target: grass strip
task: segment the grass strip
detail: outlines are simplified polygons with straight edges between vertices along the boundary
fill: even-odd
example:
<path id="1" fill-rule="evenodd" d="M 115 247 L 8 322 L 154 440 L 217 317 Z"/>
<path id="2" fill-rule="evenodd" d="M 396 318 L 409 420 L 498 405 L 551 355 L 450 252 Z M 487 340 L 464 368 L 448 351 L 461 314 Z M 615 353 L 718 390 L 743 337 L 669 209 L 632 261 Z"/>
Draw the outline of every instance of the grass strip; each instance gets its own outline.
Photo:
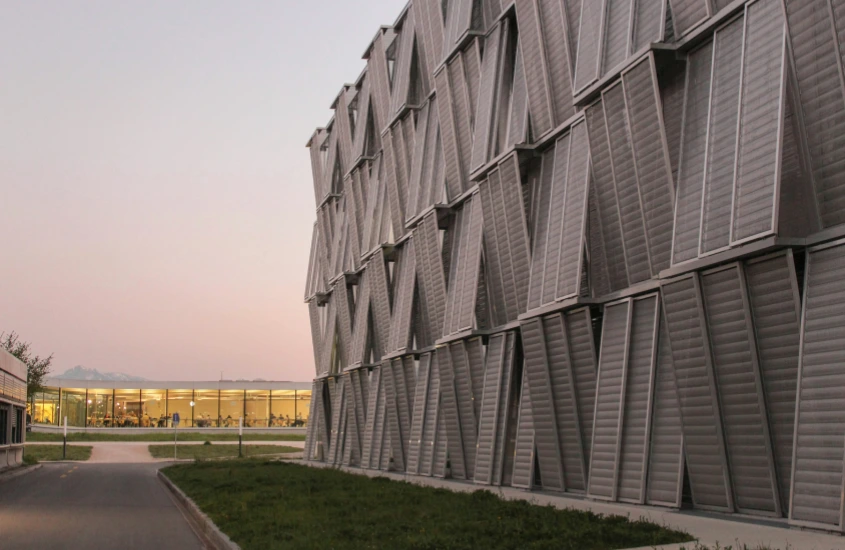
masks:
<path id="1" fill-rule="evenodd" d="M 177 458 L 186 459 L 200 459 L 238 457 L 238 445 L 226 444 L 213 444 L 209 445 L 177 445 Z M 245 457 L 252 456 L 302 452 L 300 448 L 278 445 L 243 445 L 243 453 Z M 151 455 L 155 458 L 173 458 L 174 445 L 150 445 L 148 448 Z"/>
<path id="2" fill-rule="evenodd" d="M 92 450 L 92 446 L 72 445 L 67 445 L 67 457 L 63 459 L 62 452 L 62 446 L 58 445 L 48 445 L 26 444 L 24 453 L 27 463 L 32 464 L 39 462 L 49 461 L 64 460 L 85 461 L 90 458 Z"/>
<path id="3" fill-rule="evenodd" d="M 127 441 L 155 442 L 162 441 L 173 441 L 174 433 L 172 429 L 164 429 L 160 432 L 137 434 L 130 433 L 124 434 L 87 432 L 76 432 L 68 434 L 68 441 L 77 442 L 104 442 Z M 237 429 L 231 433 L 178 432 L 178 440 L 183 441 L 238 441 Z M 243 437 L 244 441 L 305 441 L 305 434 L 245 433 Z M 63 438 L 61 433 L 32 432 L 27 434 L 27 442 L 61 442 Z M 126 429 L 131 432 L 131 427 Z"/>
<path id="4" fill-rule="evenodd" d="M 198 504 L 219 527 L 244 549 L 301 548 L 363 549 L 460 550 L 466 549 L 605 550 L 658 545 L 691 541 L 691 536 L 646 521 L 536 505 L 523 501 L 507 501 L 487 490 L 465 493 L 348 473 L 333 469 L 314 468 L 294 463 L 256 460 L 209 462 L 177 465 L 166 468 L 165 474 Z"/>

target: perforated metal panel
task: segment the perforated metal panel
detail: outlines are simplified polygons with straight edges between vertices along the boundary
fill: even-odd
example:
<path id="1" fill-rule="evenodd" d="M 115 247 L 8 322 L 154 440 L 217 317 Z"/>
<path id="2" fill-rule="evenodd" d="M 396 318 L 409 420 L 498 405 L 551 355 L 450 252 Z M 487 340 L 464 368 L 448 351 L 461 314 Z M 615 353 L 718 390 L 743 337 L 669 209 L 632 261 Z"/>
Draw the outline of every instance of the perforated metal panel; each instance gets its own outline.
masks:
<path id="1" fill-rule="evenodd" d="M 700 232 L 700 215 L 704 173 L 704 166 L 710 94 L 710 79 L 712 64 L 712 43 L 708 43 L 691 53 L 688 58 L 686 86 L 684 104 L 684 122 L 682 131 L 678 173 L 678 194 L 675 207 L 673 249 L 672 263 L 677 264 L 695 258 L 697 254 Z"/>
<path id="2" fill-rule="evenodd" d="M 605 307 L 602 343 L 599 360 L 596 407 L 593 434 L 588 494 L 595 498 L 615 500 L 617 495 L 617 482 L 619 471 L 620 438 L 625 399 L 625 386 L 630 332 L 631 304 L 628 300 Z"/>
<path id="3" fill-rule="evenodd" d="M 656 369 L 654 392 L 654 404 L 651 427 L 650 450 L 648 469 L 648 481 L 646 503 L 680 508 L 683 483 L 684 442 L 677 389 L 672 362 L 672 354 L 665 317 L 660 311 L 659 348 Z"/>
<path id="4" fill-rule="evenodd" d="M 484 165 L 489 159 L 491 155 L 491 131 L 494 126 L 493 115 L 496 98 L 495 90 L 498 77 L 500 43 L 502 34 L 506 31 L 507 24 L 503 21 L 490 33 L 485 41 L 484 56 L 482 60 L 478 101 L 475 119 L 473 147 L 470 168 L 470 172 Z M 456 196 L 461 192 L 457 186 L 450 186 L 450 197 Z M 441 125 L 443 115 L 441 111 Z M 449 180 L 447 175 L 447 185 Z"/>
<path id="5" fill-rule="evenodd" d="M 581 8 L 573 89 L 576 94 L 597 79 L 599 71 L 599 57 L 601 49 L 601 34 L 602 22 L 604 17 L 606 0 L 598 0 L 596 1 L 582 2 Z"/>
<path id="6" fill-rule="evenodd" d="M 571 134 L 565 202 L 560 229 L 561 233 L 560 240 L 561 244 L 560 255 L 558 262 L 555 299 L 563 299 L 581 294 L 582 289 L 583 254 L 586 240 L 587 203 L 589 184 L 589 146 L 585 123 L 579 121 L 571 128 Z"/>
<path id="7" fill-rule="evenodd" d="M 799 355 L 801 306 L 798 294 L 798 282 L 791 253 L 785 253 L 747 263 L 745 269 L 750 304 L 752 313 L 766 405 L 783 510 L 787 512 L 790 489 L 798 364 Z"/>
<path id="8" fill-rule="evenodd" d="M 429 374 L 428 378 L 429 382 L 426 394 L 424 419 L 421 436 L 419 473 L 423 475 L 433 475 L 433 463 L 434 465 L 437 431 L 437 426 L 440 419 L 440 374 L 438 366 L 438 353 L 433 353 L 428 355 Z M 423 365 L 426 355 L 421 360 L 421 375 Z"/>
<path id="9" fill-rule="evenodd" d="M 455 386 L 455 373 L 452 363 L 451 354 L 448 347 L 438 348 L 437 354 L 440 377 L 442 424 L 446 436 L 449 460 L 451 464 L 451 472 L 453 477 L 460 479 L 467 479 L 467 474 L 465 454 L 463 443 L 461 422 Z"/>
<path id="10" fill-rule="evenodd" d="M 413 403 L 413 413 L 410 431 L 407 471 L 408 473 L 419 474 L 420 454 L 423 443 L 422 439 L 423 435 L 423 427 L 425 423 L 426 407 L 430 382 L 430 364 L 431 354 L 426 354 L 421 357 L 419 367 L 418 379 L 415 388 Z"/>
<path id="11" fill-rule="evenodd" d="M 487 351 L 487 359 L 480 413 L 478 424 L 477 457 L 474 479 L 477 484 L 491 484 L 493 480 L 493 471 L 494 453 L 496 445 L 498 417 L 499 413 L 502 372 L 505 360 L 505 346 L 507 338 L 507 333 L 499 333 L 490 338 Z"/>
<path id="12" fill-rule="evenodd" d="M 390 432 L 390 450 L 394 467 L 400 470 L 404 470 L 404 453 L 401 411 L 401 406 L 399 400 L 401 395 L 397 387 L 396 378 L 396 370 L 394 365 L 390 361 L 382 363 L 382 371 L 386 409 L 387 426 Z"/>
<path id="13" fill-rule="evenodd" d="M 707 0 L 669 0 L 673 16 L 675 36 L 680 37 L 710 15 Z"/>
<path id="14" fill-rule="evenodd" d="M 845 358 L 845 279 L 842 275 L 845 270 L 845 245 L 840 243 L 812 250 L 808 254 L 806 267 L 797 407 L 796 412 L 790 520 L 808 522 L 842 527 L 842 505 L 843 457 L 845 453 L 845 374 L 842 369 Z"/>
<path id="15" fill-rule="evenodd" d="M 525 375 L 528 388 L 531 394 L 532 420 L 534 439 L 541 478 L 544 489 L 560 491 L 564 490 L 563 473 L 557 422 L 554 412 L 554 396 L 551 389 L 552 384 L 546 350 L 543 326 L 539 319 L 533 319 L 521 324 L 521 329 L 525 358 Z"/>
<path id="16" fill-rule="evenodd" d="M 743 277 L 738 265 L 729 268 L 706 272 L 701 276 L 705 307 L 710 337 L 728 458 L 737 510 L 747 512 L 760 511 L 780 515 L 771 445 L 766 419 L 764 398 L 750 316 Z"/>
<path id="17" fill-rule="evenodd" d="M 632 0 L 606 0 L 604 31 L 602 52 L 603 56 L 601 73 L 604 74 L 610 71 L 625 60 L 628 56 L 630 49 L 630 40 L 632 36 Z"/>
<path id="18" fill-rule="evenodd" d="M 728 510 L 733 509 L 716 388 L 703 314 L 700 288 L 696 275 L 662 282 L 663 307 L 667 322 L 684 435 L 685 452 L 693 500 L 698 507 Z"/>
<path id="19" fill-rule="evenodd" d="M 540 22 L 538 4 L 537 0 L 516 0 L 517 19 L 520 31 L 520 46 L 526 82 L 532 122 L 537 136 L 541 135 L 553 127 L 553 107 L 550 93 L 548 67 Z"/>
<path id="20" fill-rule="evenodd" d="M 747 6 L 742 85 L 740 104 L 740 121 L 732 240 L 738 241 L 773 232 L 775 228 L 774 211 L 779 188 L 778 175 L 782 143 L 783 95 L 785 82 L 784 21 L 782 7 L 775 2 L 757 1 Z"/>
<path id="21" fill-rule="evenodd" d="M 534 485 L 534 478 L 533 474 L 535 455 L 534 434 L 530 391 L 528 387 L 528 377 L 524 369 L 521 384 L 519 412 L 517 431 L 517 436 L 514 457 L 514 464 L 511 485 L 515 487 L 530 488 Z"/>

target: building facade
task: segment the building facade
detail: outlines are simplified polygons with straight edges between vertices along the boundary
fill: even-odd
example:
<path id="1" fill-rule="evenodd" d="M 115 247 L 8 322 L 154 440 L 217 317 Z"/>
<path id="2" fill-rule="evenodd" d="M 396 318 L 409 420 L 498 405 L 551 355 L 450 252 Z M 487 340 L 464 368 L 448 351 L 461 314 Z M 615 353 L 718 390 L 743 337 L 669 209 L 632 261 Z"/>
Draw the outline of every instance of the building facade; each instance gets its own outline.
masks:
<path id="1" fill-rule="evenodd" d="M 309 460 L 582 495 L 594 499 L 788 518 L 791 524 L 841 531 L 845 526 L 845 66 L 844 0 L 411 0 L 392 25 L 380 27 L 363 55 L 367 66 L 354 83 L 343 86 L 331 106 L 335 115 L 309 139 L 317 211 L 305 297 L 309 309 L 316 369 L 305 453 Z"/>
<path id="2" fill-rule="evenodd" d="M 4 350 L 0 348 L 0 470 L 21 464 L 23 457 L 26 427 L 26 412 L 27 372 L 26 365 Z"/>
<path id="3" fill-rule="evenodd" d="M 29 403 L 33 423 L 39 425 L 62 426 L 66 416 L 70 428 L 162 428 L 173 427 L 174 414 L 178 412 L 179 420 L 176 428 L 237 428 L 242 417 L 246 428 L 300 428 L 307 427 L 310 409 L 311 388 L 309 383 L 263 381 L 259 382 L 233 381 L 201 382 L 140 382 L 79 380 L 54 378 L 46 380 L 44 390 L 33 395 Z"/>

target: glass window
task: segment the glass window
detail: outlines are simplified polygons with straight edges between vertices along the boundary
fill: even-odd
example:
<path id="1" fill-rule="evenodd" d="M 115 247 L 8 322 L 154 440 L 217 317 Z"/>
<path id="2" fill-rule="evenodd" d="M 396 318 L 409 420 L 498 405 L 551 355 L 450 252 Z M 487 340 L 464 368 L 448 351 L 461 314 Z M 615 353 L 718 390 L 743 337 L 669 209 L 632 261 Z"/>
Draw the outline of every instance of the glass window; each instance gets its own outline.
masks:
<path id="1" fill-rule="evenodd" d="M 300 427 L 306 427 L 307 425 L 310 412 L 311 396 L 311 390 L 296 390 L 296 413 L 297 425 Z"/>
<path id="2" fill-rule="evenodd" d="M 174 414 L 178 413 L 179 419 L 177 427 L 188 427 L 192 426 L 192 409 L 191 404 L 193 400 L 193 390 L 167 390 L 167 409 L 166 419 L 168 422 L 168 426 L 172 427 L 174 420 L 175 422 Z"/>
<path id="3" fill-rule="evenodd" d="M 244 413 L 244 390 L 224 390 L 220 392 L 220 414 L 222 427 L 238 427 L 239 421 L 238 419 L 242 417 Z"/>
<path id="4" fill-rule="evenodd" d="M 88 425 L 98 427 L 112 427 L 114 414 L 114 395 L 112 389 L 88 389 Z"/>
<path id="5" fill-rule="evenodd" d="M 0 405 L 0 445 L 8 445 L 7 437 L 8 430 L 9 424 L 9 408 L 1 404 Z"/>
<path id="6" fill-rule="evenodd" d="M 292 427 L 296 419 L 296 413 L 295 390 L 272 390 L 271 425 L 275 427 Z"/>
<path id="7" fill-rule="evenodd" d="M 166 390 L 142 390 L 141 395 L 141 416 L 140 423 L 141 427 L 164 427 L 167 425 L 166 412 Z"/>
<path id="8" fill-rule="evenodd" d="M 218 390 L 195 390 L 194 427 L 215 427 L 218 425 L 219 403 Z"/>
<path id="9" fill-rule="evenodd" d="M 115 390 L 114 398 L 115 402 L 114 412 L 114 425 L 117 427 L 137 427 L 140 425 L 141 409 L 141 394 L 140 390 L 124 389 L 126 390 Z"/>
<path id="10" fill-rule="evenodd" d="M 33 422 L 37 423 L 58 425 L 59 397 L 59 392 L 57 388 L 45 388 L 43 392 L 35 394 L 33 406 L 34 404 Z"/>
<path id="11" fill-rule="evenodd" d="M 83 427 L 87 425 L 86 414 L 86 389 L 62 389 L 61 415 L 60 424 L 62 426 L 66 415 L 68 426 Z"/>
<path id="12" fill-rule="evenodd" d="M 270 408 L 270 392 L 267 390 L 247 390 L 245 406 L 246 413 L 244 425 L 248 427 L 267 427 L 268 423 Z"/>

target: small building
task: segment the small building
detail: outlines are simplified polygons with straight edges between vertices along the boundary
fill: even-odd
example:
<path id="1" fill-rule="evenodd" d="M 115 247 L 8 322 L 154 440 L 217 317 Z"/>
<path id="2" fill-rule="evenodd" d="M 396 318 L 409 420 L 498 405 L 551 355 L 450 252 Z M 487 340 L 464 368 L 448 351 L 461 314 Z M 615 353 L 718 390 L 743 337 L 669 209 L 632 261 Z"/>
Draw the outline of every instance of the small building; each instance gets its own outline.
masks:
<path id="1" fill-rule="evenodd" d="M 27 369 L 25 364 L 4 350 L 0 349 L 0 470 L 10 467 L 19 465 L 22 461 L 25 438 L 26 422 Z"/>
<path id="2" fill-rule="evenodd" d="M 66 415 L 69 428 L 168 428 L 174 426 L 174 415 L 178 414 L 176 428 L 234 428 L 238 426 L 238 418 L 244 418 L 245 428 L 302 428 L 307 426 L 311 397 L 311 384 L 285 381 L 184 381 L 180 382 L 146 381 L 114 381 L 49 378 L 45 382 L 43 391 L 32 395 L 29 405 L 34 425 L 39 426 L 61 426 Z"/>

